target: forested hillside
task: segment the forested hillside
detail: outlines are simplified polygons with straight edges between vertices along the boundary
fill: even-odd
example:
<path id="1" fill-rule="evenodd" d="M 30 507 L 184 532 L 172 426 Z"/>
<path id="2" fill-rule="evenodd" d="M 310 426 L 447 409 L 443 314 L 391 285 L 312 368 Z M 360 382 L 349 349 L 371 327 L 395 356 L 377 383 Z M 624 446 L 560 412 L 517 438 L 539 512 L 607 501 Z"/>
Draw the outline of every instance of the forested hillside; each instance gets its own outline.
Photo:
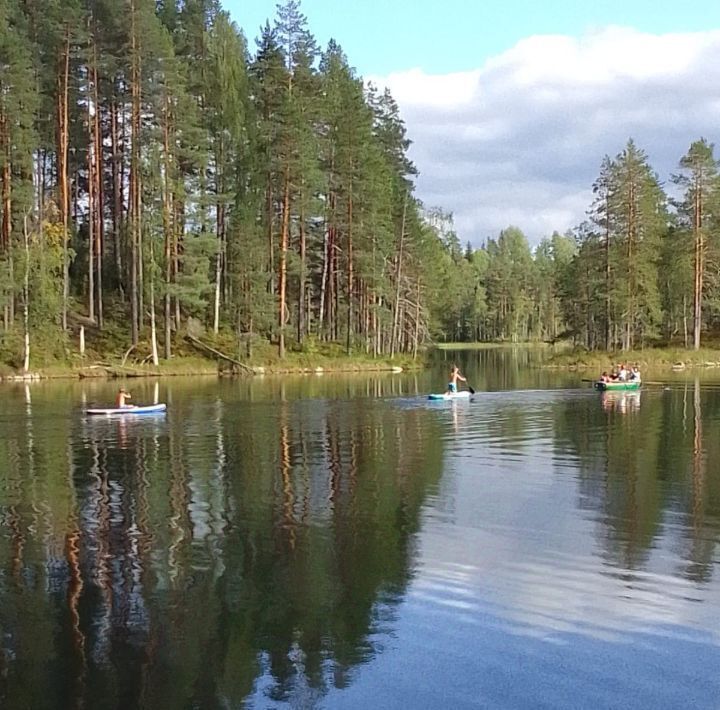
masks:
<path id="1" fill-rule="evenodd" d="M 245 354 L 258 339 L 274 342 L 281 358 L 288 347 L 304 348 L 308 339 L 340 341 L 346 349 L 376 354 L 411 352 L 438 332 L 437 296 L 455 276 L 450 251 L 414 194 L 415 169 L 406 155 L 410 143 L 392 95 L 365 86 L 336 42 L 319 49 L 295 0 L 283 4 L 251 48 L 216 0 L 0 0 L 0 153 L 3 355 L 7 359 L 20 352 L 25 331 L 61 358 L 80 322 L 124 333 L 127 343 L 150 349 L 154 361 L 171 355 L 190 318 L 212 333 L 235 333 L 238 353 Z"/>
<path id="2" fill-rule="evenodd" d="M 214 0 L 0 0 L 0 310 L 3 325 L 0 360 L 28 367 L 30 351 L 62 360 L 75 348 L 80 323 L 99 341 L 144 351 L 155 362 L 170 358 L 189 325 L 230 342 L 237 357 L 248 357 L 255 343 L 272 343 L 281 359 L 288 350 L 312 350 L 321 341 L 341 343 L 344 350 L 378 356 L 413 352 L 432 339 L 554 339 L 564 334 L 592 348 L 631 347 L 662 337 L 693 337 L 698 345 L 703 327 L 717 318 L 715 229 L 717 170 L 709 143 L 695 142 L 681 162 L 677 184 L 685 196 L 673 211 L 643 152 L 630 142 L 616 158 L 603 161 L 588 221 L 571 234 L 551 236 L 532 251 L 520 229 L 509 228 L 477 249 L 463 248 L 442 208 L 422 205 L 413 189 L 417 172 L 407 155 L 410 142 L 394 97 L 365 83 L 335 40 L 320 49 L 296 0 L 287 0 L 251 41 Z"/>

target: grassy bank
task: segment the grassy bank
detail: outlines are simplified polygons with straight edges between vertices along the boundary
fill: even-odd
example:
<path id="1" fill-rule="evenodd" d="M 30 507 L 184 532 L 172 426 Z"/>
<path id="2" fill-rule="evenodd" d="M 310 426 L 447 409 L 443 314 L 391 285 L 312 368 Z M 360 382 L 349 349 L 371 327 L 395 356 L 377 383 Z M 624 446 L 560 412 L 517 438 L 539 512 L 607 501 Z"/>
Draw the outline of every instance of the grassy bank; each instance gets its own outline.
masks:
<path id="1" fill-rule="evenodd" d="M 224 360 L 200 354 L 187 342 L 178 343 L 171 360 L 161 360 L 157 367 L 151 363 L 149 343 L 141 343 L 130 352 L 117 347 L 87 349 L 84 356 L 66 351 L 64 359 L 44 351 L 34 353 L 29 375 L 25 378 L 16 362 L 0 364 L 0 379 L 14 381 L 21 379 L 96 378 L 122 378 L 176 376 L 212 376 L 236 374 L 247 375 L 332 372 L 397 371 L 423 368 L 426 360 L 420 354 L 416 360 L 409 356 L 383 357 L 374 358 L 362 352 L 347 355 L 343 347 L 336 343 L 309 343 L 305 349 L 288 350 L 284 359 L 278 357 L 277 348 L 266 342 L 254 343 L 251 356 L 238 359 L 243 368 Z M 233 359 L 238 358 L 227 338 L 206 338 L 202 341 Z"/>
<path id="2" fill-rule="evenodd" d="M 641 368 L 665 368 L 674 369 L 720 367 L 720 348 L 703 348 L 698 351 L 671 347 L 625 351 L 615 351 L 611 352 L 601 351 L 592 352 L 584 351 L 573 351 L 555 355 L 543 366 L 548 367 L 586 369 L 600 371 L 611 368 L 614 364 L 621 363 L 636 365 Z"/>

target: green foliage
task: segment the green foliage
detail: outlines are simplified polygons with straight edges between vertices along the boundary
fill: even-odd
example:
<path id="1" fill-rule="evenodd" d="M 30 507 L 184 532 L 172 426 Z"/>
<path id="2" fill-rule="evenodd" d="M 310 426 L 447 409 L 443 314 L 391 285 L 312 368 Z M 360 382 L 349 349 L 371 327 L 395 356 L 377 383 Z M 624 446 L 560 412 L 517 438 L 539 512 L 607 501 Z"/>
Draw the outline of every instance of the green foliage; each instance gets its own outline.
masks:
<path id="1" fill-rule="evenodd" d="M 209 296 L 213 288 L 211 277 L 211 265 L 217 252 L 217 240 L 210 234 L 202 235 L 189 235 L 183 243 L 183 271 L 179 276 L 176 283 L 168 286 L 169 292 L 178 299 L 188 314 L 204 319 L 209 300 Z"/>
<path id="2" fill-rule="evenodd" d="M 0 5 L 0 185 L 11 191 L 11 214 L 0 214 L 0 223 L 7 219 L 11 220 L 11 230 L 15 235 L 19 234 L 22 217 L 32 204 L 33 197 L 32 174 L 32 151 L 37 139 L 34 123 L 39 101 L 33 69 L 32 54 L 28 34 L 28 23 L 17 0 L 4 0 Z M 9 171 L 12 183 L 5 186 L 5 170 Z"/>
<path id="3" fill-rule="evenodd" d="M 567 322 L 576 340 L 590 348 L 625 349 L 651 342 L 660 335 L 663 317 L 659 273 L 661 250 L 670 222 L 665 195 L 643 152 L 630 140 L 623 151 L 612 160 L 607 157 L 603 160 L 600 175 L 593 188 L 596 197 L 589 213 L 591 221 L 577 229 L 577 237 L 580 248 L 564 277 L 565 292 L 562 302 Z"/>
<path id="4" fill-rule="evenodd" d="M 159 324 L 168 358 L 187 317 L 199 318 L 208 331 L 233 333 L 237 343 L 278 342 L 301 350 L 322 342 L 344 343 L 346 352 L 414 354 L 430 340 L 555 340 L 568 337 L 590 348 L 643 346 L 661 336 L 687 339 L 693 304 L 693 277 L 701 266 L 701 311 L 695 319 L 704 332 L 720 326 L 718 174 L 710 142 L 697 140 L 681 160 L 676 183 L 684 193 L 670 215 L 664 193 L 643 152 L 630 140 L 617 156 L 603 159 L 586 222 L 568 235 L 552 234 L 533 249 L 519 227 L 509 227 L 476 249 L 462 240 L 442 207 L 424 207 L 413 193 L 417 171 L 408 155 L 411 142 L 394 96 L 362 81 L 337 41 L 320 52 L 298 0 L 285 0 L 261 30 L 253 51 L 217 0 L 49 1 L 43 4 L 1 0 L 0 19 L 0 185 L 10 197 L 0 208 L 0 294 L 9 331 L 23 306 L 21 228 L 25 214 L 34 223 L 59 223 L 61 105 L 67 100 L 69 190 L 73 196 L 68 228 L 72 247 L 79 255 L 70 273 L 70 296 L 106 329 L 118 324 L 98 321 L 104 305 L 107 317 L 131 322 L 129 340 L 148 342 L 150 325 Z M 30 246 L 29 326 L 34 333 L 59 328 L 55 254 Z M 698 195 L 703 197 L 702 227 L 696 225 Z M 692 255 L 700 242 L 701 261 Z"/>
<path id="5" fill-rule="evenodd" d="M 672 275 L 668 272 L 665 285 L 664 299 L 668 315 L 666 320 L 668 331 L 677 331 L 681 322 L 685 331 L 688 311 L 691 306 L 694 347 L 699 350 L 703 323 L 717 321 L 718 315 L 720 284 L 717 266 L 720 259 L 720 176 L 718 172 L 718 164 L 714 157 L 714 146 L 703 139 L 692 143 L 686 155 L 680 159 L 681 174 L 673 176 L 673 182 L 683 190 L 682 198 L 676 202 L 677 214 L 677 228 L 674 232 L 675 244 L 681 245 L 676 272 Z M 665 258 L 670 257 L 665 249 Z"/>

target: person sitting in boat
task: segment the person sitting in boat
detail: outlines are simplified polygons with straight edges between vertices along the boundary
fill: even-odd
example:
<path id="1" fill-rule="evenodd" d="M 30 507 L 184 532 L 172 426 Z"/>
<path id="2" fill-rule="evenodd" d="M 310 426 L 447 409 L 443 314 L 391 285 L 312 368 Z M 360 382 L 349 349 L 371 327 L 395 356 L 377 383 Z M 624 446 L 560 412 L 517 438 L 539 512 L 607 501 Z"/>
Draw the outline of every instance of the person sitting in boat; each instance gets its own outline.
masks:
<path id="1" fill-rule="evenodd" d="M 621 381 L 627 381 L 628 371 L 626 368 L 625 364 L 621 364 L 618 373 L 618 380 Z"/>
<path id="2" fill-rule="evenodd" d="M 641 379 L 640 372 L 637 366 L 634 366 L 630 371 L 629 379 L 632 381 L 640 381 Z"/>
<path id="3" fill-rule="evenodd" d="M 131 406 L 133 405 L 127 404 L 127 400 L 131 399 L 131 394 L 123 387 L 121 387 L 118 392 L 116 397 L 115 404 L 116 408 L 123 408 Z"/>
<path id="4" fill-rule="evenodd" d="M 611 378 L 610 377 L 607 371 L 604 371 L 601 376 L 600 379 L 601 382 L 609 382 Z"/>
<path id="5" fill-rule="evenodd" d="M 454 363 L 451 369 L 449 377 L 448 388 L 446 394 L 453 394 L 457 393 L 457 381 L 460 380 L 467 383 L 466 377 L 462 376 L 457 366 Z"/>

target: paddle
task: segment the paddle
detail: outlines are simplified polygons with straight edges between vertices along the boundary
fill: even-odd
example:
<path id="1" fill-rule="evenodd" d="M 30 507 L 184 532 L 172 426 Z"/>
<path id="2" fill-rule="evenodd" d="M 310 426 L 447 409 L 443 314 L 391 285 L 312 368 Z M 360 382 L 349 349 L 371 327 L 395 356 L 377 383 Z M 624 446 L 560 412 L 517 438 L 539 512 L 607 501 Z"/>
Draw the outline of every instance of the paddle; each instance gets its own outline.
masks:
<path id="1" fill-rule="evenodd" d="M 474 389 L 466 382 L 467 388 L 470 394 L 473 395 L 476 393 Z"/>

